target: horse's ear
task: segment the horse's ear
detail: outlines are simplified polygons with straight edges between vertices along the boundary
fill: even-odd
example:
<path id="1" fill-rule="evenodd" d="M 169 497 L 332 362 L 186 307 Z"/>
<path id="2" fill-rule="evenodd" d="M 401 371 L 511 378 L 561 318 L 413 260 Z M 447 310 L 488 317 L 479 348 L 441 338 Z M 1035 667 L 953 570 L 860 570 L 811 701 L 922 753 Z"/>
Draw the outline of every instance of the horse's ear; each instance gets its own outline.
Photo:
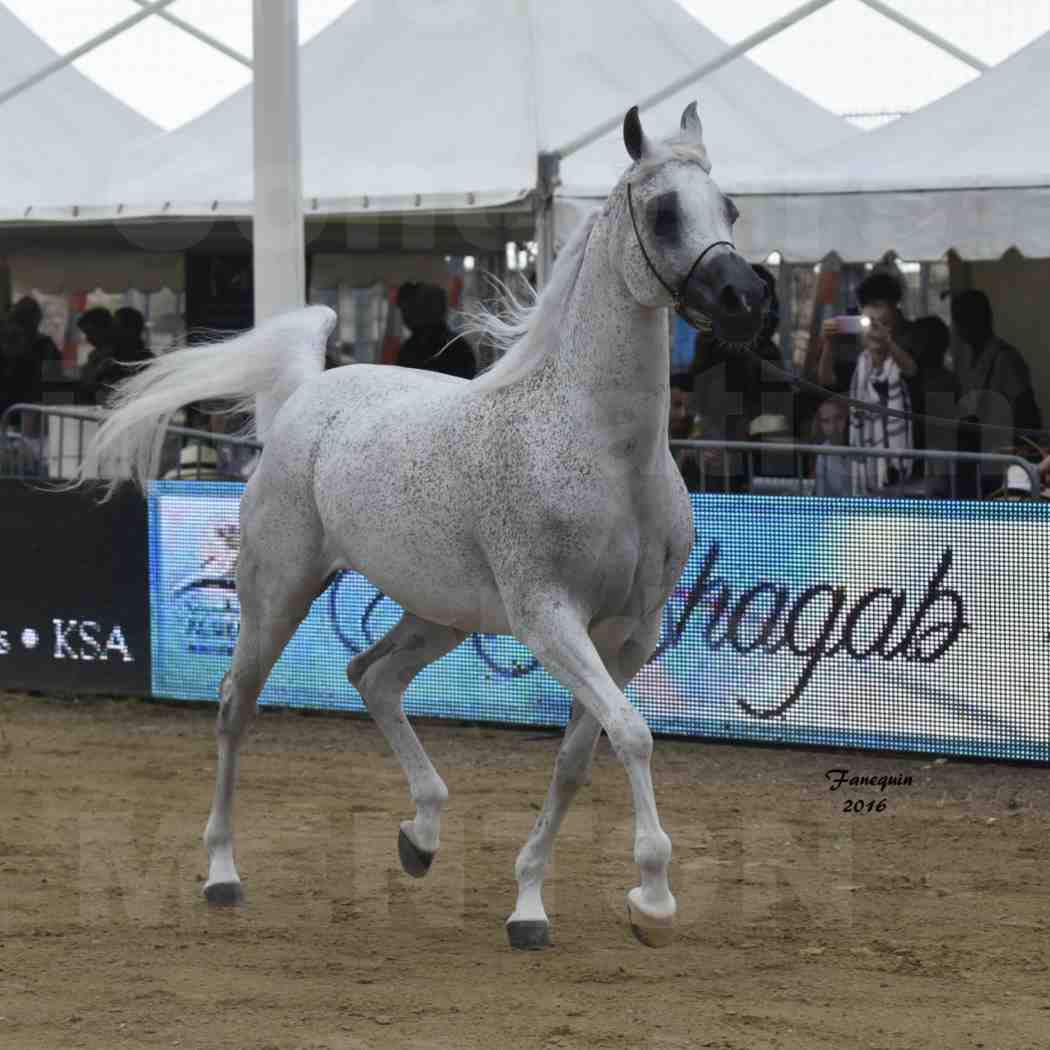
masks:
<path id="1" fill-rule="evenodd" d="M 638 107 L 634 106 L 627 113 L 624 120 L 623 130 L 626 149 L 633 160 L 637 161 L 641 159 L 648 147 L 640 119 Z"/>
<path id="2" fill-rule="evenodd" d="M 681 118 L 681 129 L 684 135 L 696 143 L 703 145 L 703 132 L 702 123 L 698 113 L 698 103 L 694 100 L 685 109 Z"/>
<path id="3" fill-rule="evenodd" d="M 692 145 L 700 154 L 700 162 L 705 171 L 710 172 L 711 166 L 703 139 L 703 132 L 702 123 L 699 116 L 697 102 L 693 101 L 685 109 L 681 118 L 681 125 L 682 139 Z"/>

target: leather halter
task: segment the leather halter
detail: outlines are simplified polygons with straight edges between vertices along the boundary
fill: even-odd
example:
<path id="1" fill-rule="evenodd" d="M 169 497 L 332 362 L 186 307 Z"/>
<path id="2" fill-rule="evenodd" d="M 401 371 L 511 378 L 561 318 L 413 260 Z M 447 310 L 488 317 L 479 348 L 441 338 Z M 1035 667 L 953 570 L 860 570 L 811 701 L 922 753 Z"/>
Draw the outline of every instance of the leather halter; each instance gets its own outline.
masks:
<path id="1" fill-rule="evenodd" d="M 672 305 L 675 312 L 693 327 L 703 330 L 710 329 L 712 320 L 700 310 L 688 306 L 684 301 L 685 292 L 694 273 L 707 254 L 715 247 L 723 245 L 735 250 L 735 245 L 731 242 L 724 240 L 713 241 L 696 258 L 677 290 L 670 285 L 659 273 L 644 246 L 636 220 L 630 183 L 627 183 L 627 197 L 629 212 L 637 242 L 647 265 L 652 273 L 663 287 L 672 297 Z"/>

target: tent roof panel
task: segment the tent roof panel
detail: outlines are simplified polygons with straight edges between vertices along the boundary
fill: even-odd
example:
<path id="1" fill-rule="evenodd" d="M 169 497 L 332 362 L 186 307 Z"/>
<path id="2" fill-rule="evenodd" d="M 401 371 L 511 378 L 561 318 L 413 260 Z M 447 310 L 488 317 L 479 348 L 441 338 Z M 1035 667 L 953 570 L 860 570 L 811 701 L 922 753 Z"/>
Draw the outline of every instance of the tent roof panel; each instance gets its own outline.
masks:
<path id="1" fill-rule="evenodd" d="M 519 202 L 535 185 L 538 152 L 554 149 L 723 51 L 726 45 L 670 0 L 458 0 L 433 5 L 401 0 L 358 0 L 342 17 L 303 47 L 301 65 L 304 198 L 319 211 L 355 210 L 355 202 L 382 199 L 385 207 L 412 210 L 428 199 L 453 208 Z M 70 204 L 88 205 L 93 218 L 107 208 L 131 215 L 224 213 L 225 202 L 239 202 L 238 210 L 252 199 L 252 111 L 250 86 L 184 127 L 146 141 L 92 181 L 72 179 L 61 191 L 33 201 L 41 215 L 68 215 Z M 859 132 L 798 94 L 743 58 L 650 115 L 655 134 L 672 131 L 686 102 L 699 95 L 716 165 L 725 172 L 763 172 Z M 565 162 L 565 187 L 607 193 L 628 162 L 617 132 Z"/>
<path id="2" fill-rule="evenodd" d="M 151 122 L 109 94 L 70 65 L 0 105 L 0 137 L 6 145 L 0 175 L 0 213 L 28 206 L 36 200 L 54 198 L 71 179 L 109 165 L 118 150 L 158 130 Z M 58 55 L 4 6 L 0 6 L 0 89 L 8 89 L 53 62 Z"/>
<path id="3" fill-rule="evenodd" d="M 1050 58 L 1050 32 L 967 84 L 916 112 L 875 130 L 850 143 L 849 149 L 819 153 L 778 180 L 751 182 L 756 191 L 842 192 L 1050 186 L 1050 93 L 1046 89 Z"/>

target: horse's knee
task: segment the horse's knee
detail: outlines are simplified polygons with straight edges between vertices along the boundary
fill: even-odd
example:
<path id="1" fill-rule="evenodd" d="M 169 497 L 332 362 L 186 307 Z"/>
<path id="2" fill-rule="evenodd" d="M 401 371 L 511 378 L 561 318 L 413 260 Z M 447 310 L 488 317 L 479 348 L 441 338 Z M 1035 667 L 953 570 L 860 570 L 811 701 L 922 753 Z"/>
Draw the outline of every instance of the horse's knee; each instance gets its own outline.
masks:
<path id="1" fill-rule="evenodd" d="M 216 722 L 216 733 L 218 737 L 237 740 L 249 730 L 254 722 L 257 714 L 257 703 L 254 698 L 248 699 L 243 689 L 235 688 L 228 673 L 220 688 L 220 702 Z"/>
<path id="2" fill-rule="evenodd" d="M 397 644 L 388 637 L 382 639 L 369 648 L 354 656 L 347 665 L 346 673 L 349 681 L 360 693 L 364 685 L 367 672 L 395 649 Z"/>
<path id="3" fill-rule="evenodd" d="M 347 675 L 350 682 L 362 695 L 368 707 L 370 693 L 381 703 L 384 695 L 391 693 L 401 694 L 428 661 L 425 655 L 426 639 L 422 633 L 413 633 L 405 637 L 392 638 L 388 636 L 351 660 L 347 667 Z"/>
<path id="4" fill-rule="evenodd" d="M 648 764 L 651 759 L 653 748 L 653 739 L 651 731 L 642 716 L 633 708 L 628 708 L 617 725 L 608 728 L 610 740 L 615 751 L 622 762 L 626 764 L 637 762 Z"/>
<path id="5" fill-rule="evenodd" d="M 560 789 L 574 792 L 590 785 L 595 745 L 599 731 L 582 734 L 567 742 L 556 758 L 554 776 Z"/>
<path id="6" fill-rule="evenodd" d="M 353 659 L 347 669 L 348 678 L 361 695 L 370 712 L 400 704 L 400 698 L 412 681 L 428 663 L 417 646 L 411 645 L 417 638 L 410 638 L 407 642 L 391 643 L 390 647 L 366 662 L 362 659 L 367 653 Z"/>
<path id="7" fill-rule="evenodd" d="M 641 639 L 633 638 L 625 642 L 620 654 L 620 671 L 626 682 L 631 680 L 646 663 L 655 648 L 655 640 L 651 645 L 649 638 Z"/>
<path id="8" fill-rule="evenodd" d="M 559 790 L 573 793 L 590 784 L 590 763 L 587 755 L 582 755 L 563 760 L 560 756 L 555 765 L 555 780 Z"/>

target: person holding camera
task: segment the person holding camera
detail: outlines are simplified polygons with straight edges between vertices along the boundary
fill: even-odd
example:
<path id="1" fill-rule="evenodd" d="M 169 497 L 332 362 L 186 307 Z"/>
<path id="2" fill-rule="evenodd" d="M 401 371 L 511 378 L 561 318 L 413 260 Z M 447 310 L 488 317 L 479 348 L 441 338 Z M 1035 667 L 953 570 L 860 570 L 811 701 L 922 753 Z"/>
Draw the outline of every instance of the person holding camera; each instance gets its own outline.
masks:
<path id="1" fill-rule="evenodd" d="M 835 387 L 835 337 L 859 333 L 860 351 L 849 382 L 849 395 L 854 401 L 871 403 L 872 411 L 852 407 L 849 421 L 849 444 L 854 447 L 899 450 L 902 455 L 889 458 L 861 457 L 853 462 L 854 492 L 859 495 L 874 494 L 910 476 L 913 461 L 902 453 L 914 448 L 911 420 L 882 412 L 877 408 L 887 408 L 896 413 L 911 413 L 911 401 L 906 380 L 915 376 L 918 370 L 914 359 L 905 345 L 909 342 L 910 326 L 900 309 L 904 286 L 894 274 L 878 271 L 865 278 L 856 289 L 861 312 L 857 319 L 831 318 L 823 324 L 824 345 L 817 380 L 827 386 Z M 845 330 L 853 322 L 856 332 Z"/>
<path id="2" fill-rule="evenodd" d="M 856 317 L 835 317 L 825 320 L 822 326 L 823 345 L 818 366 L 818 383 L 833 389 L 846 389 L 850 384 L 843 382 L 836 351 L 836 339 L 845 336 L 856 336 L 860 339 L 862 352 L 867 345 L 881 344 L 905 377 L 916 375 L 917 367 L 909 349 L 911 341 L 911 324 L 904 316 L 900 306 L 904 291 L 902 282 L 893 274 L 883 271 L 874 271 L 857 286 L 856 295 L 861 314 Z"/>

